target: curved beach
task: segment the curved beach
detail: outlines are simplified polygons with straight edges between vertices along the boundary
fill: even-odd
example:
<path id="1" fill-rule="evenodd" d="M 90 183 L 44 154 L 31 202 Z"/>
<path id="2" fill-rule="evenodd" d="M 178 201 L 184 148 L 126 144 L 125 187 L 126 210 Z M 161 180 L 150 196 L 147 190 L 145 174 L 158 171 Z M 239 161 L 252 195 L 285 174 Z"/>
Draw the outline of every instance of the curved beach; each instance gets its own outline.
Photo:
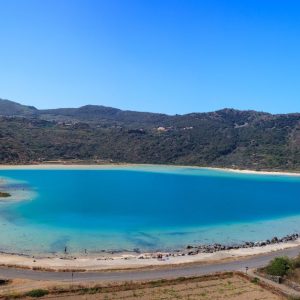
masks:
<path id="1" fill-rule="evenodd" d="M 246 169 L 228 168 L 207 167 L 184 165 L 169 165 L 159 164 L 155 165 L 151 164 L 144 164 L 122 163 L 98 164 L 70 163 L 66 161 L 60 161 L 62 162 L 46 163 L 24 164 L 22 165 L 18 164 L 14 165 L 10 164 L 0 164 L 0 170 L 16 170 L 20 169 L 37 170 L 55 170 L 59 169 L 70 170 L 76 170 L 80 169 L 85 170 L 97 170 L 115 168 L 119 168 L 126 167 L 124 168 L 132 167 L 145 168 L 143 167 L 158 168 L 163 167 L 175 169 L 186 169 L 186 168 L 199 170 L 216 170 L 230 172 L 245 174 L 269 175 L 286 176 L 293 176 L 300 177 L 300 172 L 282 171 L 277 171 L 263 170 L 259 171 Z"/>

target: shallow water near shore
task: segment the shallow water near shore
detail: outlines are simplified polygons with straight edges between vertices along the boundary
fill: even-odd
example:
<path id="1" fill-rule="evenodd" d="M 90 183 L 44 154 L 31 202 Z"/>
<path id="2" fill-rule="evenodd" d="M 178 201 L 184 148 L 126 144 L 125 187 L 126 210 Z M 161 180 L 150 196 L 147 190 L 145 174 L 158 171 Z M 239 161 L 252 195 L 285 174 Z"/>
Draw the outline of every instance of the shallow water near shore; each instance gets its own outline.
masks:
<path id="1" fill-rule="evenodd" d="M 300 177 L 247 174 L 241 174 L 215 170 L 188 168 L 157 167 L 153 166 L 143 167 L 128 167 L 105 168 L 97 170 L 0 170 L 0 178 L 7 179 L 7 188 L 17 194 L 22 192 L 26 194 L 27 199 L 20 197 L 14 201 L 0 202 L 0 250 L 8 252 L 37 253 L 63 252 L 66 245 L 70 253 L 84 253 L 85 249 L 90 253 L 105 250 L 130 250 L 138 248 L 142 251 L 151 251 L 182 248 L 189 244 L 208 244 L 212 243 L 233 244 L 248 241 L 259 241 L 300 231 Z"/>

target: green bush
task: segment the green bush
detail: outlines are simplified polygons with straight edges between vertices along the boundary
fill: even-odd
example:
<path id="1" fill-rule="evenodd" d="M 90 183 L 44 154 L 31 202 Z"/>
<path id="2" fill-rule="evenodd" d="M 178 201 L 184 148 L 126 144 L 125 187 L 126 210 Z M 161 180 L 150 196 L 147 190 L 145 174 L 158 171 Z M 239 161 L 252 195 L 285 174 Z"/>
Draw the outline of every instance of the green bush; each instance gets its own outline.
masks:
<path id="1" fill-rule="evenodd" d="M 38 298 L 38 297 L 42 297 L 48 294 L 49 293 L 48 290 L 40 289 L 34 289 L 36 290 L 32 290 L 26 293 L 26 296 Z"/>
<path id="2" fill-rule="evenodd" d="M 287 257 L 276 257 L 270 262 L 266 268 L 266 273 L 270 275 L 277 276 L 282 276 L 287 275 L 288 272 L 291 268 L 292 270 L 292 261 Z"/>
<path id="3" fill-rule="evenodd" d="M 258 284 L 260 281 L 260 279 L 256 277 L 255 277 L 251 279 L 251 282 L 255 284 Z"/>

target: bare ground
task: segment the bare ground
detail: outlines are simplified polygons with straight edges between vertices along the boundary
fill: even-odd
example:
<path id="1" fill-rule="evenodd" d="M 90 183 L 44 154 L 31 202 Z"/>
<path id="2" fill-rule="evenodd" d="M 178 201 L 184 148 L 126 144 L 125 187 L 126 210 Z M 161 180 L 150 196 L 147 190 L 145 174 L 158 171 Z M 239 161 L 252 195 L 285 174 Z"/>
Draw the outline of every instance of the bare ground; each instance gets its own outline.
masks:
<path id="1" fill-rule="evenodd" d="M 44 297 L 39 299 L 83 300 L 123 300 L 121 299 L 132 300 L 180 299 L 197 300 L 253 300 L 280 300 L 287 299 L 269 288 L 265 288 L 259 284 L 251 282 L 248 278 L 234 273 L 227 273 L 215 275 L 187 278 L 180 278 L 172 280 L 166 280 L 147 282 L 131 282 L 123 284 L 110 285 L 82 286 L 80 290 L 78 286 L 60 286 L 58 282 L 56 286 L 48 286 L 49 290 L 56 293 Z M 14 282 L 15 286 L 27 286 L 27 289 L 32 288 L 31 284 L 28 280 L 27 282 Z M 40 288 L 47 288 L 47 283 L 40 282 Z M 66 287 L 69 291 L 73 289 L 72 293 L 66 291 Z M 20 299 L 31 299 L 27 297 Z"/>

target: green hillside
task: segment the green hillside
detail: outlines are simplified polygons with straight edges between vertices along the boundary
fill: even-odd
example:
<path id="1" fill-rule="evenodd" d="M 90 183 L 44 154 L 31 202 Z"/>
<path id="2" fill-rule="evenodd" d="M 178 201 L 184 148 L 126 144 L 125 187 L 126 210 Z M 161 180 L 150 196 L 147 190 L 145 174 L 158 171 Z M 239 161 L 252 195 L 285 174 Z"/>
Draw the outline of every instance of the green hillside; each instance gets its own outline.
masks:
<path id="1" fill-rule="evenodd" d="M 198 113 L 170 116 L 162 114 L 133 112 L 98 106 L 87 106 L 80 108 L 45 110 L 38 110 L 34 108 L 0 100 L 0 163 L 26 163 L 40 161 L 59 160 L 98 160 L 119 162 L 167 164 L 177 164 L 256 169 L 300 170 L 300 114 L 274 115 L 252 111 L 240 111 L 229 109 L 208 113 Z"/>

